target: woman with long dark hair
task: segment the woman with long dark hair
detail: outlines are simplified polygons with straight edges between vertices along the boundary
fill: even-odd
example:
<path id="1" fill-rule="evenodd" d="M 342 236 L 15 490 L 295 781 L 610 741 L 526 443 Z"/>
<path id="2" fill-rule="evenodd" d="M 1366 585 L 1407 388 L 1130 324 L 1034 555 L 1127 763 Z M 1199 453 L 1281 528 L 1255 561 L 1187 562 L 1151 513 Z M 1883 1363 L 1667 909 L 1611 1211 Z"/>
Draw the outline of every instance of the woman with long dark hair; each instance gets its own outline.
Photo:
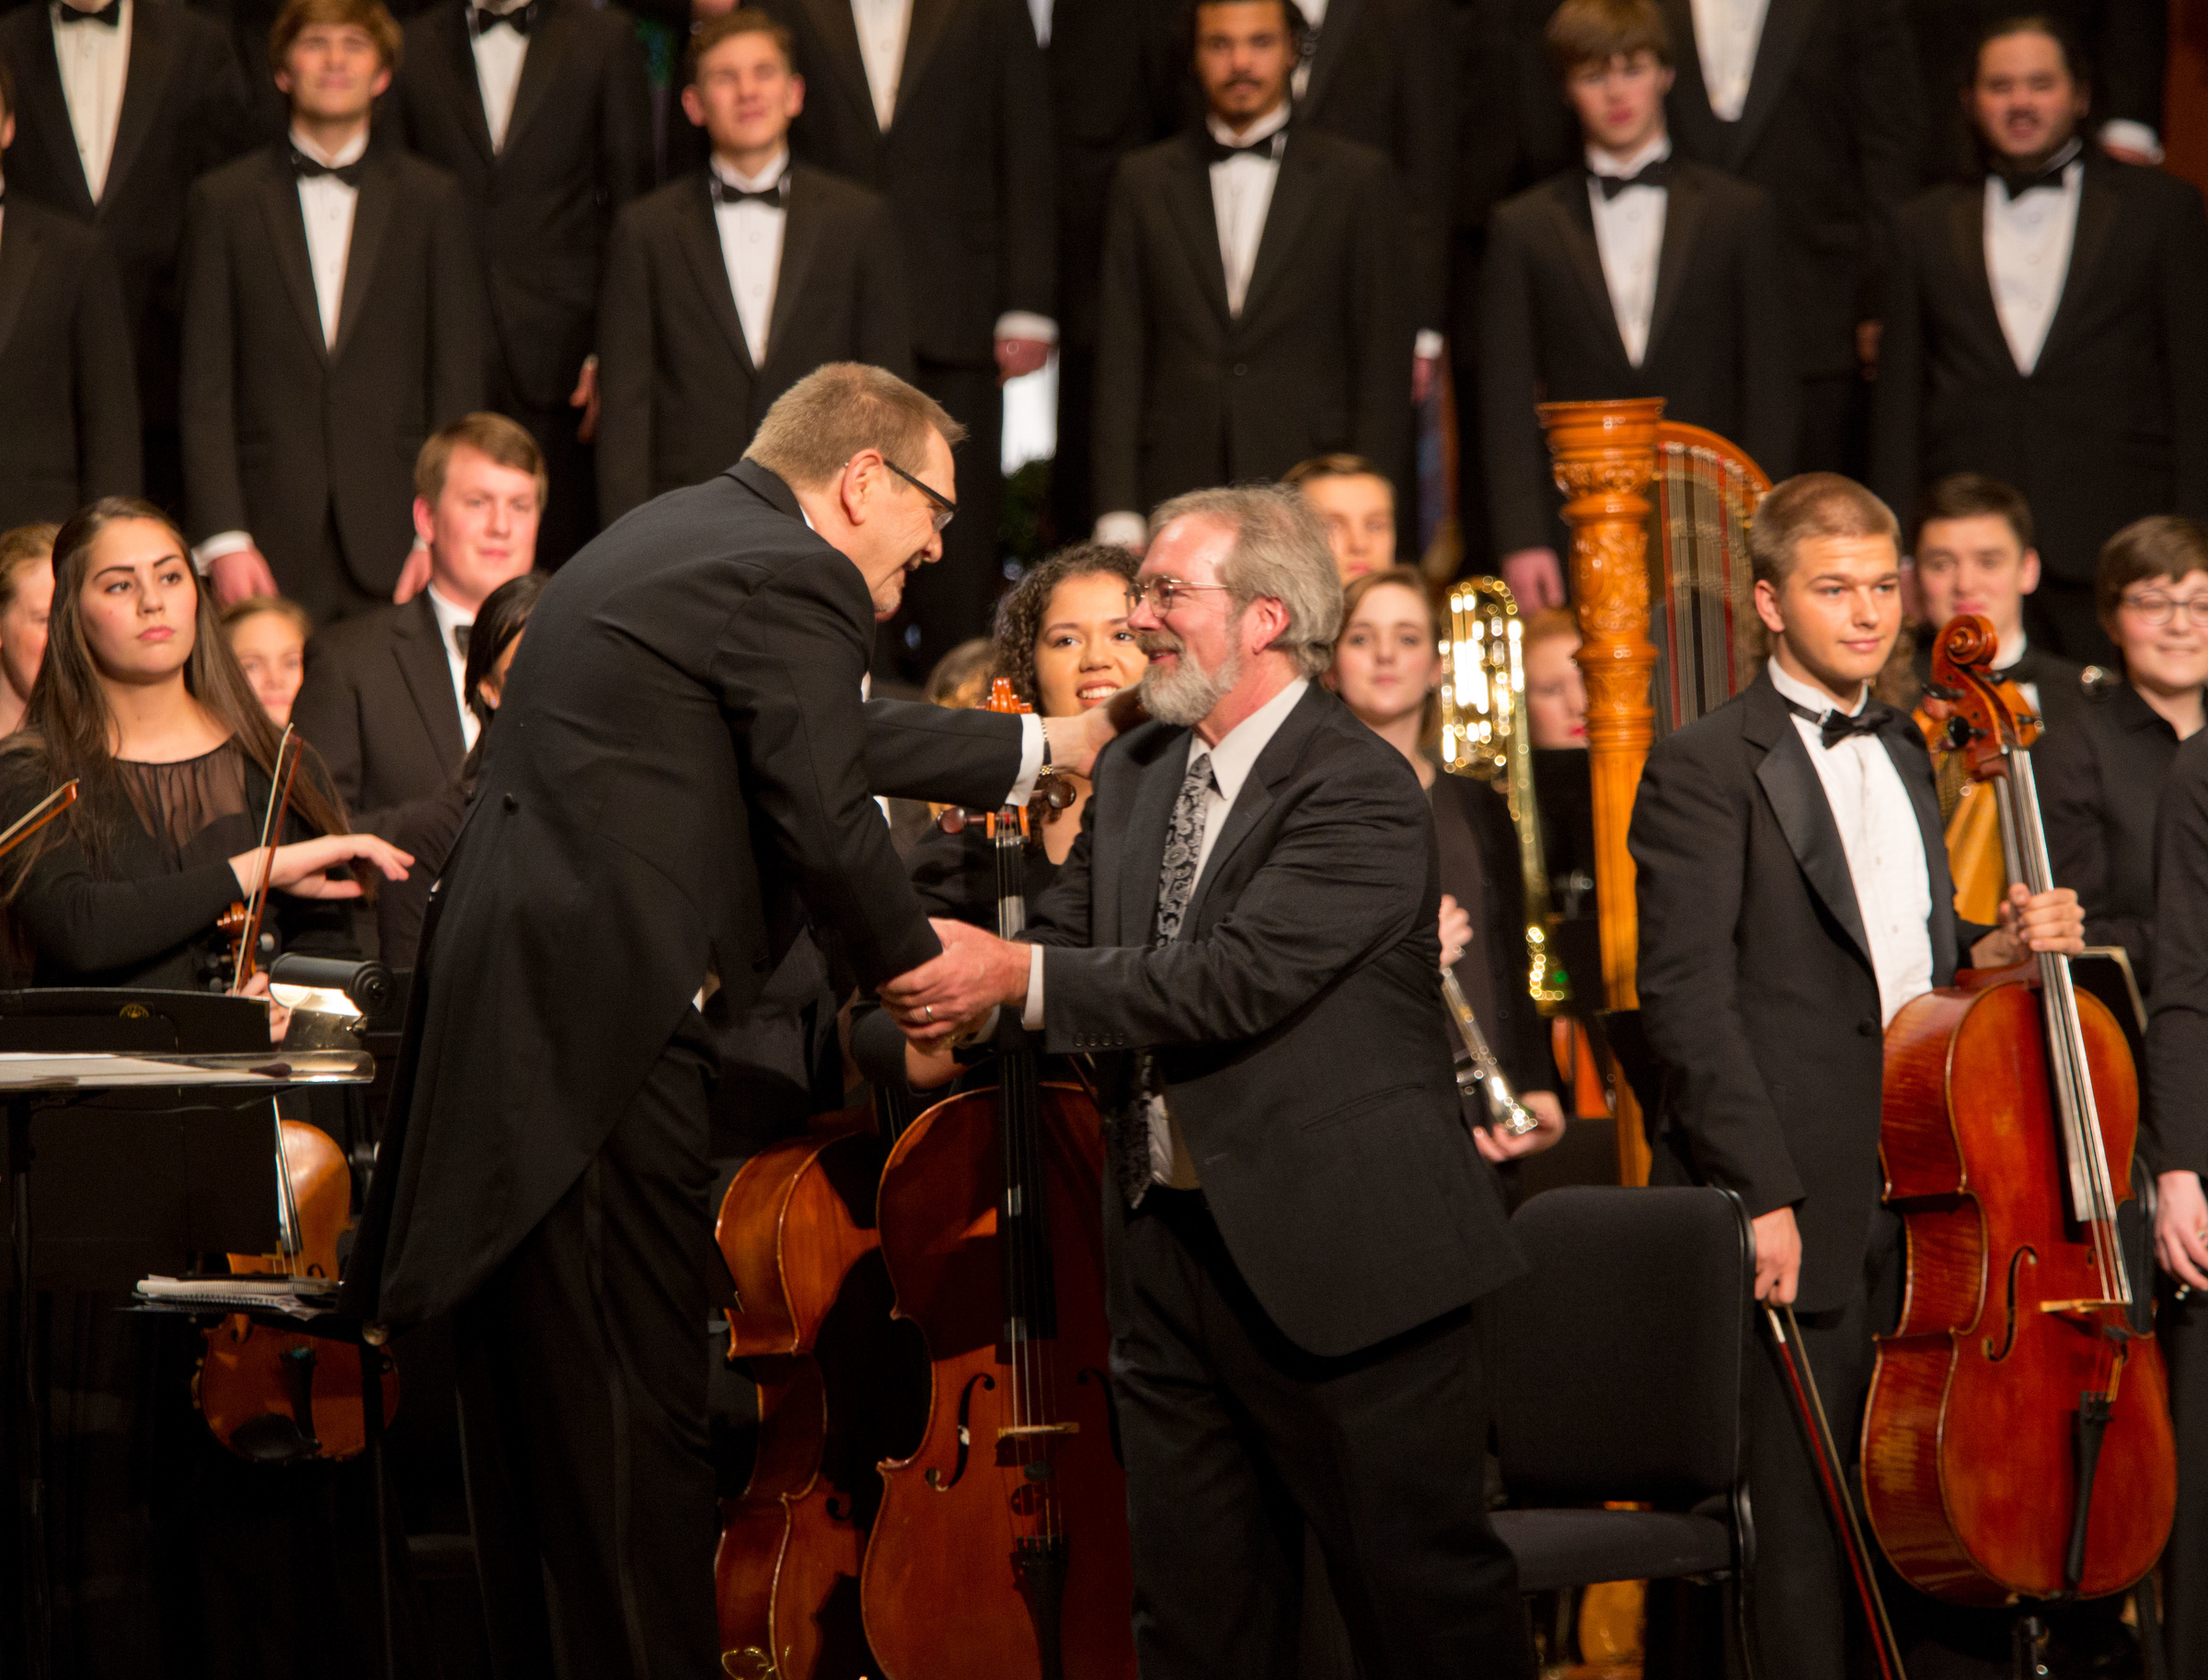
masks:
<path id="1" fill-rule="evenodd" d="M 259 839 L 281 739 L 222 635 L 218 611 L 192 568 L 181 535 L 155 507 L 115 497 L 83 509 L 58 534 L 47 650 L 19 731 L 0 749 L 0 819 L 12 820 L 65 780 L 79 781 L 78 803 L 6 860 L 9 915 L 34 951 L 38 984 L 151 984 L 178 989 L 218 988 L 227 981 L 229 943 L 216 918 L 249 892 L 259 872 Z M 394 880 L 405 879 L 408 857 L 378 837 L 352 833 L 311 748 L 293 784 L 289 815 L 268 877 L 275 895 L 266 925 L 279 945 L 340 949 L 351 942 L 345 902 L 365 891 L 348 872 L 358 862 Z"/>

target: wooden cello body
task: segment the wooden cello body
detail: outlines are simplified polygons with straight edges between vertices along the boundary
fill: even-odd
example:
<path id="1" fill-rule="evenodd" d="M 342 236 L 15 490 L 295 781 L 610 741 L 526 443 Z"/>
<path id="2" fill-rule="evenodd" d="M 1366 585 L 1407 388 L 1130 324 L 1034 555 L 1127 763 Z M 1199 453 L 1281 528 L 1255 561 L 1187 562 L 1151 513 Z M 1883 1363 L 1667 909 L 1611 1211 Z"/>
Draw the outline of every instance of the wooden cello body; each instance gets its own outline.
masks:
<path id="1" fill-rule="evenodd" d="M 2045 953 L 2015 969 L 1982 973 L 1905 1004 L 1887 1028 L 1881 1144 L 1888 1199 L 1905 1225 L 1909 1261 L 1901 1322 L 1880 1343 L 1863 1431 L 1863 1469 L 1867 1513 L 1891 1561 L 1914 1586 L 1949 1602 L 1984 1605 L 2120 1593 L 2145 1575 L 2165 1546 L 2175 1505 L 2174 1453 L 2164 1369 L 2145 1311 L 2153 1279 L 2132 1276 L 2117 1232 L 2117 1210 L 2130 1199 L 2138 1084 L 2122 1030 L 2097 999 L 2075 991 L 2064 957 Z M 1995 639 L 1984 620 L 1965 616 L 1942 630 L 1933 676 L 1955 713 L 1955 743 L 1996 787 L 2021 880 L 2035 894 L 2052 883 L 2027 749 L 2033 722 L 1990 675 Z"/>
<path id="2" fill-rule="evenodd" d="M 857 1603 L 862 1552 L 880 1489 L 862 1420 L 874 1391 L 892 1367 L 891 1296 L 874 1227 L 875 1190 L 883 1153 L 864 1109 L 818 1121 L 812 1133 L 773 1145 L 743 1165 L 725 1193 L 716 1235 L 736 1288 L 739 1308 L 730 1313 L 730 1360 L 743 1359 L 759 1390 L 759 1428 L 753 1469 L 742 1497 L 725 1501 L 714 1577 L 724 1673 L 741 1680 L 854 1680 L 873 1672 Z"/>
<path id="3" fill-rule="evenodd" d="M 1036 1053 L 1018 1045 L 999 1051 L 997 1087 L 960 1093 L 925 1111 L 896 1141 L 880 1183 L 880 1234 L 898 1316 L 919 1326 L 930 1358 L 930 1409 L 924 1438 L 911 1456 L 882 1464 L 882 1502 L 867 1546 L 862 1589 L 867 1631 L 885 1680 L 1133 1680 L 1133 1591 L 1125 1489 L 1109 1387 L 1101 1217 L 1105 1167 L 1100 1116 L 1082 1089 L 1041 1081 Z M 1025 811 L 1008 808 L 991 818 L 1001 936 L 1014 936 L 1024 923 Z M 1000 678 L 991 708 L 1022 710 Z"/>

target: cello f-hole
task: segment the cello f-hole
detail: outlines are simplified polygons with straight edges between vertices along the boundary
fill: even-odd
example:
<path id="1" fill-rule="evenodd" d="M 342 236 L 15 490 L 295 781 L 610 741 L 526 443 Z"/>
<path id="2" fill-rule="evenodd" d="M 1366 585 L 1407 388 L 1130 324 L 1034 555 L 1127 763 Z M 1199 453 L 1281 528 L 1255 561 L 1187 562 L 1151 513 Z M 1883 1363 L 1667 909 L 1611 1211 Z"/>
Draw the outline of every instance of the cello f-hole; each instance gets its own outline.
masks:
<path id="1" fill-rule="evenodd" d="M 2039 1259 L 2032 1248 L 2026 1244 L 2013 1253 L 2007 1272 L 2006 1304 L 2005 1333 L 1999 1351 L 1995 1351 L 1990 1336 L 1984 1340 L 1984 1350 L 1990 1363 L 1998 1364 L 2005 1360 L 2014 1347 L 2018 1329 L 2018 1300 L 2019 1271 L 2027 1260 L 2036 1266 Z"/>
<path id="2" fill-rule="evenodd" d="M 961 1389 L 959 1413 L 958 1449 L 951 1473 L 948 1479 L 943 1479 L 938 1468 L 931 1467 L 926 1473 L 926 1480 L 930 1487 L 938 1491 L 948 1491 L 958 1484 L 965 1473 L 971 1451 L 971 1416 L 973 1391 L 978 1387 L 994 1390 L 995 1385 L 994 1375 L 976 1374 Z"/>

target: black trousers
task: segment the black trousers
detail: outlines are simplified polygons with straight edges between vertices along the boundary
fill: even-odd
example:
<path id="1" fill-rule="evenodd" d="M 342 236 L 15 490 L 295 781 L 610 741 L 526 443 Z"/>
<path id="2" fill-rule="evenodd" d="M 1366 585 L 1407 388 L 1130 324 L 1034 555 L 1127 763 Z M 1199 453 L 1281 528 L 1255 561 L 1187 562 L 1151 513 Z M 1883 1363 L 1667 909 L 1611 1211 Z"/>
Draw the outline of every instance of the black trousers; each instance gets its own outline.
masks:
<path id="1" fill-rule="evenodd" d="M 2196 1293 L 2176 1303 L 2166 1290 L 2159 1306 L 2159 1338 L 2168 1367 L 2177 1450 L 2178 1494 L 2175 1524 L 2163 1561 L 2162 1609 L 2165 1619 L 2168 1680 L 2208 1680 L 2208 1300 Z"/>
<path id="2" fill-rule="evenodd" d="M 719 1531 L 708 1426 L 707 1366 L 699 1352 L 699 1329 L 709 1310 L 707 1107 L 715 1050 L 693 1013 L 573 1188 L 457 1317 L 462 1419 L 469 1499 L 497 1680 L 676 1680 L 719 1672 L 712 1566 Z"/>
<path id="3" fill-rule="evenodd" d="M 957 516 L 944 534 L 944 557 L 907 579 L 903 606 L 892 624 L 896 662 L 907 679 L 918 684 L 942 657 L 965 639 L 990 635 L 995 604 L 1005 584 L 999 548 L 1005 486 L 1001 467 L 1003 399 L 993 365 L 977 367 L 918 360 L 915 383 L 968 430 L 967 439 L 955 449 Z"/>
<path id="4" fill-rule="evenodd" d="M 1306 1522 L 1314 1533 L 1366 1680 L 1532 1675 L 1534 1666 L 1513 1560 L 1489 1524 L 1483 1496 L 1484 1392 L 1468 1308 L 1351 1356 L 1322 1359 L 1294 1347 L 1270 1319 L 1240 1276 L 1200 1194 L 1155 1189 L 1129 1221 L 1122 1258 L 1134 1302 L 1134 1325 L 1112 1345 L 1112 1376 L 1129 1483 L 1137 1657 L 1144 1680 L 1281 1680 L 1295 1675 Z"/>

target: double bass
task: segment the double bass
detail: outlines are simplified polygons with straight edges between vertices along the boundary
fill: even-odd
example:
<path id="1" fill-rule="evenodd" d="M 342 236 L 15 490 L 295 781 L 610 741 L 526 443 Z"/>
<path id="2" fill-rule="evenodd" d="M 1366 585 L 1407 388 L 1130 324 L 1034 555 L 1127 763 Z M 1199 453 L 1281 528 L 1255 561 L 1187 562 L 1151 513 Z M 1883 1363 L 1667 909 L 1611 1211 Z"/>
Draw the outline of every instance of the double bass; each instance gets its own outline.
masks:
<path id="1" fill-rule="evenodd" d="M 997 1087 L 959 1094 L 927 1110 L 896 1140 L 880 1183 L 879 1237 L 900 1316 L 917 1324 L 927 1342 L 932 1389 L 926 1433 L 913 1456 L 882 1465 L 883 1498 L 868 1543 L 861 1590 L 867 1633 L 885 1680 L 1133 1680 L 1132 1578 L 1124 1476 L 1118 1456 L 1108 1380 L 1100 1218 L 1104 1168 L 1100 1117 L 1082 1088 L 1041 1080 L 1036 1052 L 1022 1045 L 999 1053 Z M 1010 938 L 1024 927 L 1027 811 L 1010 805 L 986 820 L 995 858 L 999 935 Z M 1026 710 L 999 678 L 990 709 Z"/>
<path id="2" fill-rule="evenodd" d="M 1902 1321 L 1880 1343 L 1864 1424 L 1862 1460 L 1867 1515 L 1890 1560 L 1911 1584 L 1948 1602 L 1985 1606 L 2110 1594 L 2133 1586 L 2161 1554 L 2174 1515 L 2176 1470 L 2165 1373 L 2151 1325 L 2152 1278 L 2135 1275 L 2119 1237 L 2118 1213 L 2130 1192 L 2139 1088 L 2125 1037 L 2109 1009 L 2076 987 L 2064 955 L 2041 952 L 2013 968 L 1972 973 L 1903 1006 L 1886 1030 L 1881 1151 L 1889 1201 L 1906 1225 L 1909 1260 Z M 1984 618 L 1961 615 L 1942 629 L 1933 656 L 1933 693 L 1950 708 L 1949 741 L 1978 781 L 1992 783 L 2015 876 L 2035 895 L 2053 885 L 2028 748 L 2038 731 L 2017 692 L 1994 676 L 1995 634 Z"/>

